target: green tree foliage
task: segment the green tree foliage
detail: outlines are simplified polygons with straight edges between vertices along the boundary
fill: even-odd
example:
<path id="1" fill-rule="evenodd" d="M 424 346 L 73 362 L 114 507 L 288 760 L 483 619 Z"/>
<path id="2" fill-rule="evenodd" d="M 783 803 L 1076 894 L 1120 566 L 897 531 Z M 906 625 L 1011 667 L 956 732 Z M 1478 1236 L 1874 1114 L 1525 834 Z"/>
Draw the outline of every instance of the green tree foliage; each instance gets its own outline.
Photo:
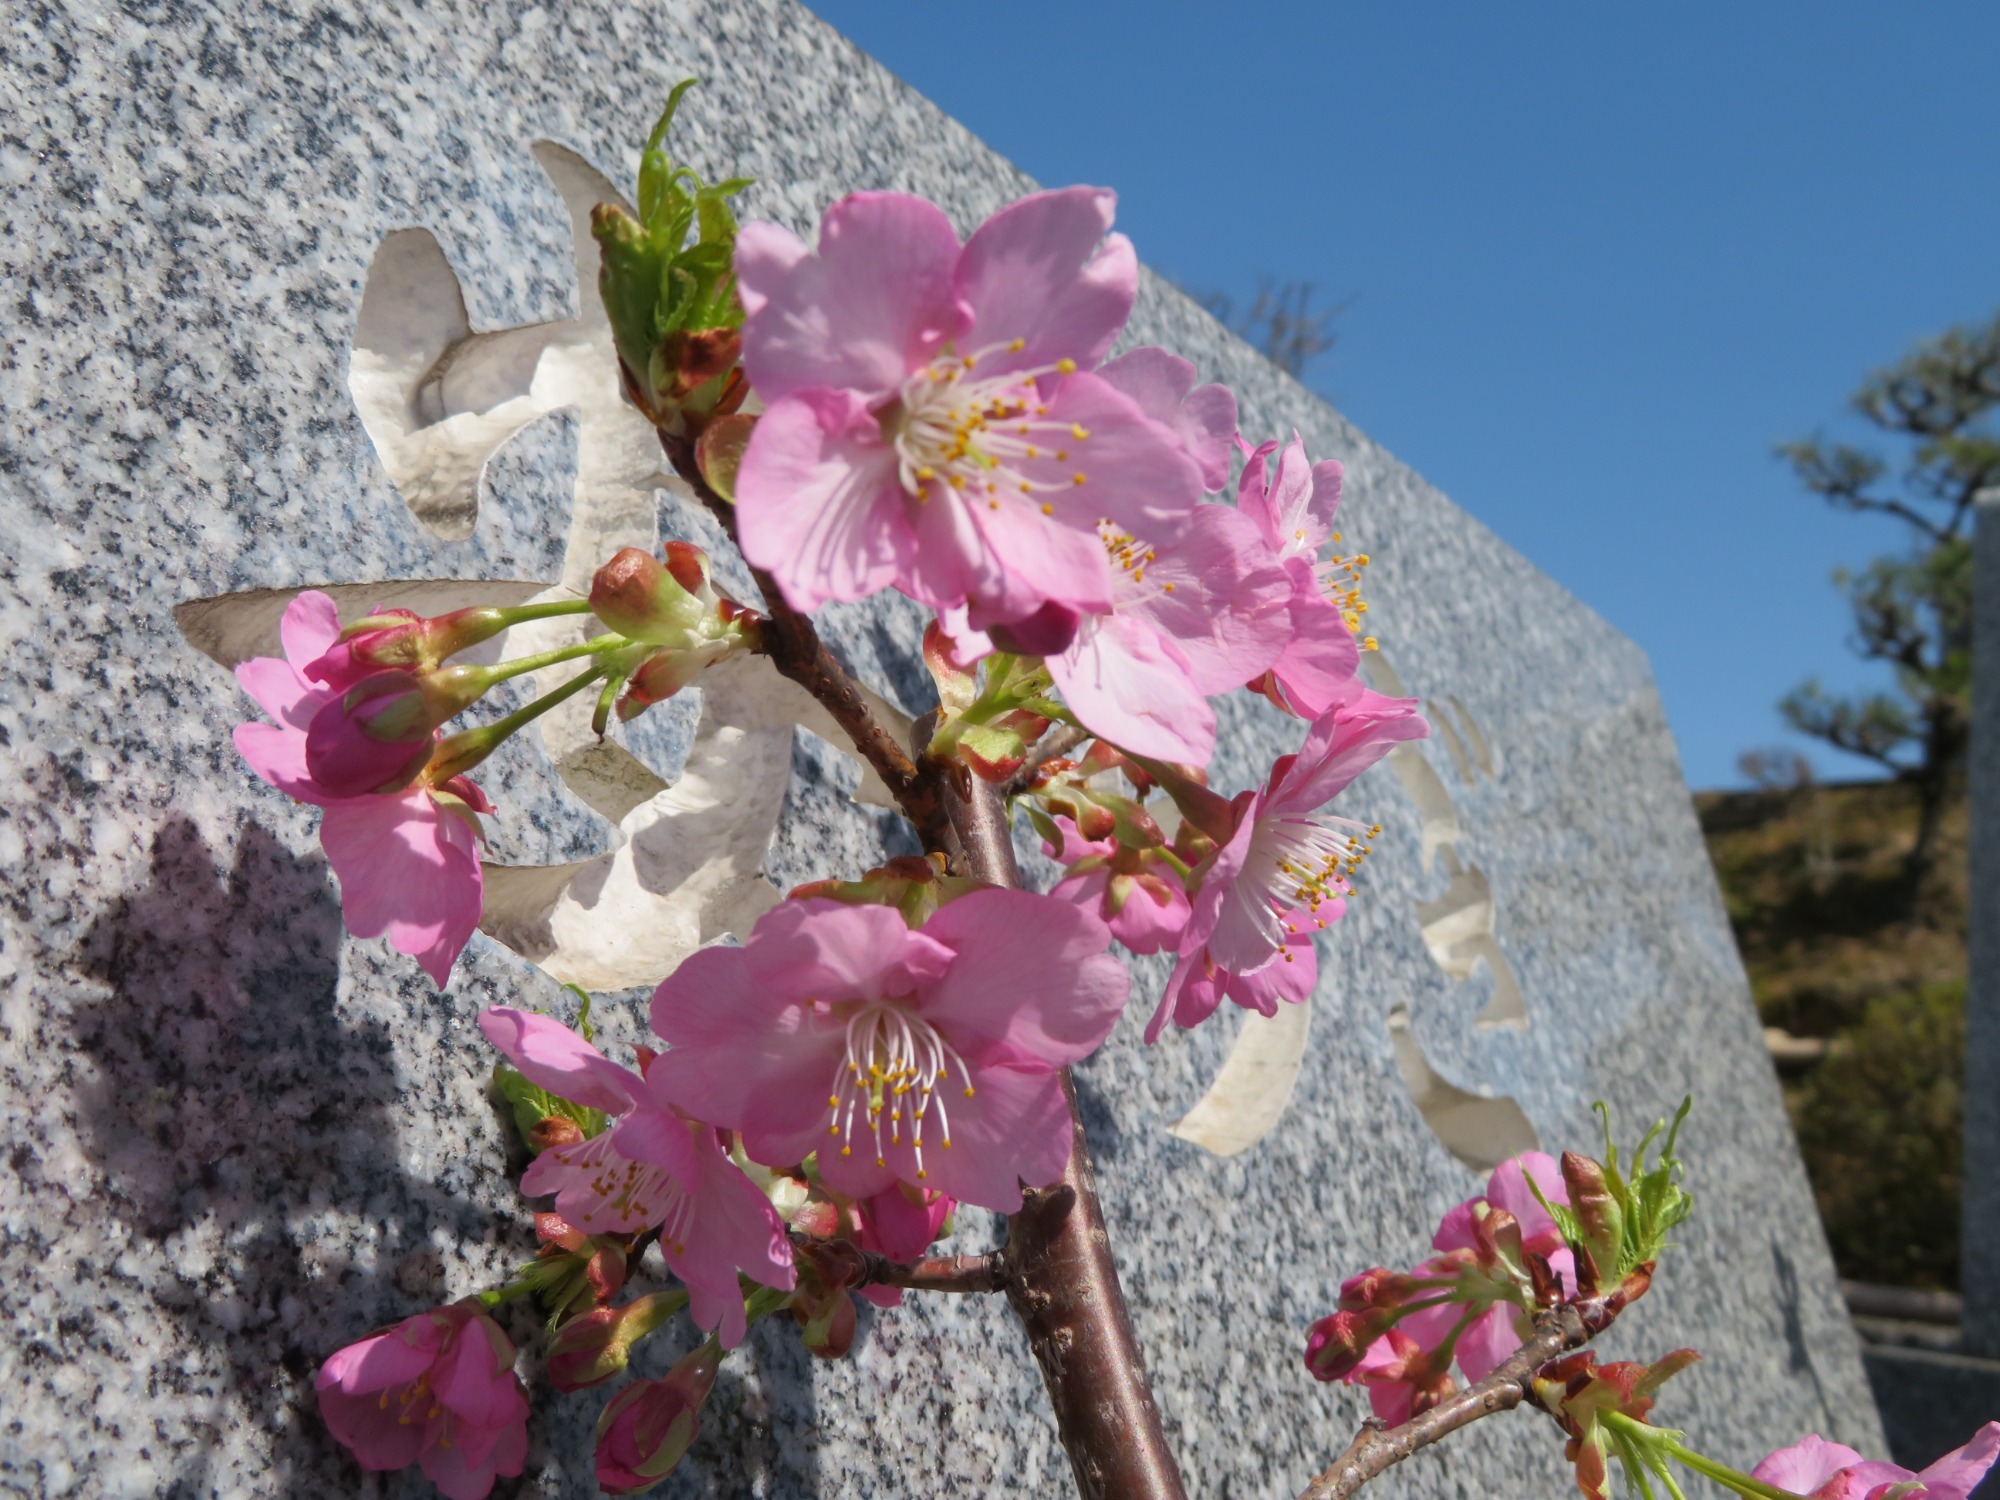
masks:
<path id="1" fill-rule="evenodd" d="M 1909 529 L 1907 552 L 1879 557 L 1859 572 L 1838 570 L 1834 580 L 1853 611 L 1852 649 L 1866 660 L 1886 662 L 1895 672 L 1896 692 L 1854 696 L 1831 696 L 1814 679 L 1782 699 L 1779 709 L 1794 727 L 1843 751 L 1874 760 L 1914 785 L 1919 795 L 1919 827 L 1904 867 L 1905 901 L 1915 911 L 1934 858 L 1940 814 L 1961 787 L 1968 743 L 1971 628 L 1971 520 L 1979 492 L 2000 485 L 2000 438 L 1990 420 L 2000 401 L 2000 315 L 1983 325 L 1954 329 L 1915 348 L 1898 363 L 1869 377 L 1853 398 L 1854 410 L 1899 446 L 1901 467 L 1892 476 L 1890 460 L 1871 450 L 1814 439 L 1780 446 L 1805 488 L 1840 510 L 1893 516 Z"/>
<path id="2" fill-rule="evenodd" d="M 1957 1285 L 1965 982 L 1957 980 L 1870 1002 L 1864 1018 L 1808 1077 L 1793 1102 L 1795 1123 L 1837 1262 L 1847 1276 L 1886 1284 L 1945 1287 Z"/>

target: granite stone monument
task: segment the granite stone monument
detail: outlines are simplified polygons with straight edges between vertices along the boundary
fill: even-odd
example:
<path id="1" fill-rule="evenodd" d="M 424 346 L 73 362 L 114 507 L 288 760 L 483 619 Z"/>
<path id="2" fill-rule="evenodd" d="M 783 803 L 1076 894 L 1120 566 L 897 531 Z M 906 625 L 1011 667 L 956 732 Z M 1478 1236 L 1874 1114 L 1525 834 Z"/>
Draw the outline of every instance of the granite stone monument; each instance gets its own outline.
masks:
<path id="1" fill-rule="evenodd" d="M 8 307 L 0 381 L 0 503 L 4 503 L 0 976 L 2 1494 L 71 1497 L 426 1494 L 416 1476 L 364 1476 L 324 1433 L 311 1394 L 316 1362 L 368 1328 L 494 1283 L 534 1249 L 475 1014 L 496 1001 L 564 1011 L 581 983 L 614 1043 L 640 1036 L 647 990 L 691 947 L 741 930 L 790 886 L 906 848 L 874 790 L 808 711 L 740 664 L 601 747 L 575 719 L 552 719 L 494 759 L 488 918 L 444 994 L 383 942 L 348 940 L 309 817 L 245 771 L 227 731 L 251 712 L 224 666 L 270 644 L 290 590 L 342 584 L 346 601 L 454 605 L 488 579 L 510 600 L 579 584 L 617 546 L 696 538 L 739 594 L 751 586 L 619 398 L 583 219 L 630 184 L 646 129 L 673 82 L 699 75 L 676 139 L 708 176 L 754 175 L 744 210 L 806 232 L 833 197 L 866 186 L 926 194 L 966 229 L 1032 183 L 791 0 L 695 0 L 663 6 L 55 4 L 15 16 L 0 67 L 0 254 Z M 1140 1042 L 1164 966 L 1135 961 L 1137 1004 L 1079 1079 L 1116 1252 L 1166 1423 L 1195 1494 L 1289 1497 L 1346 1442 L 1363 1406 L 1301 1368 L 1302 1337 L 1352 1269 L 1415 1257 L 1434 1218 L 1512 1151 L 1595 1142 L 1594 1099 L 1631 1129 L 1696 1096 L 1683 1147 L 1698 1208 L 1649 1296 L 1606 1341 L 1616 1358 L 1702 1349 L 1661 1409 L 1700 1446 L 1743 1465 L 1811 1430 L 1873 1452 L 1882 1438 L 1659 700 L 1642 653 L 1393 457 L 1155 278 L 1146 282 L 1128 338 L 1170 346 L 1237 391 L 1252 436 L 1290 434 L 1348 465 L 1345 531 L 1369 553 L 1376 685 L 1422 696 L 1437 733 L 1361 779 L 1341 806 L 1385 825 L 1352 912 L 1327 939 L 1313 1005 Z M 1068 1495 L 1073 1485 L 1017 1324 L 999 1299 L 917 1297 L 868 1321 L 850 1358 L 815 1363 L 788 1327 L 762 1326 L 727 1365 L 700 1440 L 662 1495 Z M 1482 1423 L 1394 1476 L 1400 1494 L 1566 1492 L 1559 1441 L 1535 1418 Z M 826 632 L 893 718 L 931 707 L 914 605 L 880 602 L 827 611 Z M 590 1496 L 590 1402 L 540 1399 L 520 1495 Z M 1296 741 L 1297 726 L 1242 694 L 1225 706 L 1214 779 L 1232 790 Z M 1001 1225 L 966 1211 L 948 1249 L 986 1249 Z M 689 1333 L 640 1361 L 653 1374 L 693 1342 Z"/>

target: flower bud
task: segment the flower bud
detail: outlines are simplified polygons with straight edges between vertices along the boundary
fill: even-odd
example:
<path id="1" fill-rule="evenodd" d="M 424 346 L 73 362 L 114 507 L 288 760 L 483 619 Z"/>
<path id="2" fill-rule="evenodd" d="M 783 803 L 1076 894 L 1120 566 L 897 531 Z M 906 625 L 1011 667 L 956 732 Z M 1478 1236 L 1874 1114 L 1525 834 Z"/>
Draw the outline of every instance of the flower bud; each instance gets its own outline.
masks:
<path id="1" fill-rule="evenodd" d="M 1341 1310 L 1317 1321 L 1310 1330 L 1304 1357 L 1306 1366 L 1316 1379 L 1328 1382 L 1343 1379 L 1357 1367 L 1373 1344 L 1388 1331 L 1394 1321 L 1394 1314 L 1386 1308 L 1370 1308 L 1364 1311 Z"/>
<path id="2" fill-rule="evenodd" d="M 658 645 L 684 645 L 694 632 L 702 609 L 700 600 L 653 555 L 634 546 L 622 549 L 595 572 L 589 597 L 593 613 L 610 629 L 633 640 Z"/>
<path id="3" fill-rule="evenodd" d="M 305 756 L 308 772 L 323 791 L 338 798 L 406 787 L 428 764 L 440 725 L 479 698 L 492 681 L 483 667 L 448 667 L 421 674 L 391 670 L 374 673 L 321 707 L 307 730 Z"/>
<path id="4" fill-rule="evenodd" d="M 1561 1170 L 1573 1212 L 1584 1237 L 1576 1262 L 1579 1291 L 1587 1296 L 1603 1289 L 1605 1281 L 1617 1275 L 1619 1257 L 1624 1243 L 1624 1216 L 1603 1164 L 1577 1153 L 1565 1151 L 1561 1158 Z"/>
<path id="5" fill-rule="evenodd" d="M 1338 1305 L 1344 1311 L 1359 1312 L 1373 1308 L 1398 1308 L 1416 1294 L 1415 1279 L 1407 1273 L 1392 1272 L 1382 1267 L 1374 1267 L 1343 1282 Z"/>
<path id="6" fill-rule="evenodd" d="M 548 1344 L 548 1374 L 557 1389 L 568 1392 L 597 1386 L 625 1369 L 634 1343 L 658 1328 L 687 1302 L 686 1292 L 654 1293 L 618 1307 L 600 1306 L 565 1321 Z"/>
<path id="7" fill-rule="evenodd" d="M 721 1359 L 720 1347 L 711 1339 L 685 1358 L 661 1380 L 638 1382 L 620 1391 L 606 1407 L 598 1423 L 595 1468 L 598 1484 L 608 1495 L 633 1495 L 654 1486 L 677 1466 L 699 1431 L 699 1411 L 714 1383 Z"/>
<path id="8" fill-rule="evenodd" d="M 389 668 L 416 673 L 432 671 L 451 656 L 485 640 L 507 628 L 509 621 L 504 611 L 490 607 L 471 607 L 428 619 L 406 609 L 387 609 L 348 625 L 334 646 L 303 669 L 306 676 L 336 691 L 345 691 L 375 672 Z"/>
<path id="9" fill-rule="evenodd" d="M 803 1284 L 791 1301 L 791 1309 L 802 1330 L 802 1340 L 809 1352 L 819 1358 L 831 1360 L 845 1356 L 851 1348 L 857 1331 L 857 1314 L 852 1295 L 842 1286 L 827 1287 L 820 1285 L 809 1288 Z"/>
<path id="10" fill-rule="evenodd" d="M 724 499 L 733 502 L 738 471 L 757 417 L 738 412 L 708 420 L 695 447 L 696 464 L 709 486 Z"/>
<path id="11" fill-rule="evenodd" d="M 559 1114 L 542 1117 L 528 1132 L 528 1146 L 538 1154 L 548 1150 L 579 1144 L 585 1139 L 582 1129 L 574 1119 Z"/>

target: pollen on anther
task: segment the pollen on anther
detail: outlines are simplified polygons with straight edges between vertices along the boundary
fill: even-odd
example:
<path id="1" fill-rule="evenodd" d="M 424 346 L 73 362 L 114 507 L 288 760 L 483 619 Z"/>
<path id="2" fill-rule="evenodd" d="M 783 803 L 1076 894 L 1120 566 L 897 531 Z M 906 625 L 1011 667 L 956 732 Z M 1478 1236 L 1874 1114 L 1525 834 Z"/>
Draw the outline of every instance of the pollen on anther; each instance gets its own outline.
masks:
<path id="1" fill-rule="evenodd" d="M 841 1152 L 842 1157 L 851 1156 L 852 1152 L 851 1145 L 843 1145 Z"/>
<path id="2" fill-rule="evenodd" d="M 1077 365 L 1073 359 L 1065 357 L 1057 362 L 1056 368 L 1058 372 L 1064 375 L 1076 373 Z"/>
<path id="3" fill-rule="evenodd" d="M 1070 430 L 1075 439 L 1079 441 L 1087 440 L 1090 432 L 1079 423 L 1072 423 Z"/>
<path id="4" fill-rule="evenodd" d="M 1025 347 L 1025 338 L 1016 337 L 1008 346 L 1010 352 L 1021 352 Z"/>
<path id="5" fill-rule="evenodd" d="M 1076 472 L 1073 476 L 1073 484 L 1079 486 L 1086 484 L 1086 476 L 1081 472 Z"/>
<path id="6" fill-rule="evenodd" d="M 1176 586 L 1173 582 L 1169 582 L 1163 585 L 1164 591 L 1168 593 L 1174 592 Z"/>

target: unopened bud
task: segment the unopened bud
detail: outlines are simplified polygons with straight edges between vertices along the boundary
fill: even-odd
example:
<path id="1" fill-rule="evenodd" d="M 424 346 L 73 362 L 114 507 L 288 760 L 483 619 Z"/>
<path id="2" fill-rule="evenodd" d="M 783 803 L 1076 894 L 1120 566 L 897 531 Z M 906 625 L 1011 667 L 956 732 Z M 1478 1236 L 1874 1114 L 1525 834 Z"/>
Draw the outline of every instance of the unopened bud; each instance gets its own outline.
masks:
<path id="1" fill-rule="evenodd" d="M 566 1116 L 550 1115 L 542 1118 L 528 1131 L 528 1144 L 536 1153 L 580 1143 L 586 1138 L 578 1122 Z"/>
<path id="2" fill-rule="evenodd" d="M 608 1495 L 633 1495 L 654 1486 L 677 1466 L 699 1431 L 699 1412 L 716 1378 L 722 1352 L 713 1338 L 685 1358 L 662 1380 L 638 1382 L 620 1391 L 606 1407 L 598 1423 L 595 1469 L 598 1484 Z"/>
<path id="3" fill-rule="evenodd" d="M 392 670 L 373 673 L 319 709 L 307 730 L 305 757 L 308 772 L 320 790 L 342 798 L 407 787 L 429 762 L 439 726 L 479 698 L 490 684 L 490 673 L 478 667 L 451 667 L 421 674 Z"/>
<path id="4" fill-rule="evenodd" d="M 1600 1290 L 1604 1281 L 1618 1274 L 1618 1263 L 1624 1240 L 1624 1215 L 1602 1163 L 1577 1153 L 1564 1151 L 1560 1164 L 1570 1204 L 1582 1233 L 1585 1255 L 1578 1256 L 1577 1272 L 1580 1291 L 1587 1295 Z"/>
<path id="5" fill-rule="evenodd" d="M 802 1286 L 792 1299 L 791 1309 L 802 1330 L 802 1340 L 809 1352 L 819 1358 L 832 1360 L 843 1357 L 851 1350 L 858 1324 L 853 1298 L 844 1286 L 807 1288 Z"/>
<path id="6" fill-rule="evenodd" d="M 1317 1321 L 1310 1330 L 1305 1352 L 1305 1365 L 1316 1379 L 1329 1382 L 1344 1378 L 1356 1368 L 1374 1343 L 1388 1332 L 1394 1321 L 1394 1313 L 1384 1308 L 1370 1308 L 1363 1311 L 1340 1310 Z"/>
<path id="7" fill-rule="evenodd" d="M 751 434 L 757 421 L 757 417 L 739 412 L 710 420 L 704 428 L 695 447 L 696 464 L 708 485 L 725 500 L 734 502 L 737 474 Z"/>
<path id="8" fill-rule="evenodd" d="M 340 692 L 354 686 L 372 673 L 389 668 L 413 673 L 433 671 L 450 657 L 505 630 L 510 622 L 504 610 L 491 607 L 470 607 L 428 619 L 406 609 L 388 609 L 347 625 L 334 647 L 303 669 L 306 676 Z"/>
<path id="9" fill-rule="evenodd" d="M 1338 1305 L 1343 1310 L 1358 1312 L 1373 1308 L 1397 1308 L 1416 1294 L 1415 1279 L 1407 1273 L 1392 1272 L 1382 1267 L 1374 1267 L 1343 1282 Z"/>
<path id="10" fill-rule="evenodd" d="M 619 1307 L 601 1306 L 566 1321 L 548 1344 L 548 1374 L 558 1390 L 575 1391 L 599 1385 L 627 1368 L 632 1347 L 683 1307 L 688 1300 L 685 1292 L 655 1293 Z"/>

